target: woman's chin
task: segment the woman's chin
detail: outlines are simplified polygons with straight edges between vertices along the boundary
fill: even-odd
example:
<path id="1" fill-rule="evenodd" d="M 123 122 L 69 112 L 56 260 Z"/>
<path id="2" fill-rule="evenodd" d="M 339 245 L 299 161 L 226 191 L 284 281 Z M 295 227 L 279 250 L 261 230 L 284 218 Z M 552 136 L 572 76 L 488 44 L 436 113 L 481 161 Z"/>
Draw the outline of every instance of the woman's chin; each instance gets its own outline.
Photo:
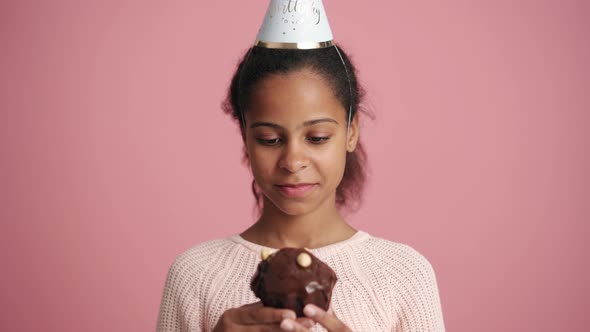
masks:
<path id="1" fill-rule="evenodd" d="M 304 215 L 312 211 L 313 210 L 309 205 L 300 203 L 298 204 L 283 204 L 279 206 L 274 205 L 283 213 L 290 216 L 295 216 Z"/>
<path id="2" fill-rule="evenodd" d="M 271 199 L 268 203 L 272 204 L 274 209 L 275 209 L 286 215 L 291 216 L 295 216 L 304 215 L 309 213 L 313 211 L 317 207 L 309 202 L 296 201 L 280 199 L 276 200 Z"/>

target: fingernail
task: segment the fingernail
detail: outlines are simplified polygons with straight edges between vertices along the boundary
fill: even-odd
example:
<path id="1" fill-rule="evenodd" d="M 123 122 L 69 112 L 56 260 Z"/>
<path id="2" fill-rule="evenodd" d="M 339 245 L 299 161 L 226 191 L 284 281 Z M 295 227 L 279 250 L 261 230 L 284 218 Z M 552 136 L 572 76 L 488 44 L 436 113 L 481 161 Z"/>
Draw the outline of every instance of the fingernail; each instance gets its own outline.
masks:
<path id="1" fill-rule="evenodd" d="M 282 321 L 280 325 L 280 328 L 286 331 L 290 331 L 294 329 L 294 325 L 293 324 L 290 320 L 286 319 Z"/>
<path id="2" fill-rule="evenodd" d="M 306 319 L 302 321 L 302 325 L 303 325 L 308 328 L 312 328 L 315 324 L 312 320 L 308 319 Z"/>
<path id="3" fill-rule="evenodd" d="M 287 312 L 283 312 L 281 316 L 284 319 L 294 319 L 292 320 L 296 319 L 296 317 L 295 313 L 290 311 L 285 311 Z"/>
<path id="4" fill-rule="evenodd" d="M 309 304 L 304 307 L 304 314 L 309 317 L 313 317 L 317 312 L 316 308 L 312 305 Z"/>

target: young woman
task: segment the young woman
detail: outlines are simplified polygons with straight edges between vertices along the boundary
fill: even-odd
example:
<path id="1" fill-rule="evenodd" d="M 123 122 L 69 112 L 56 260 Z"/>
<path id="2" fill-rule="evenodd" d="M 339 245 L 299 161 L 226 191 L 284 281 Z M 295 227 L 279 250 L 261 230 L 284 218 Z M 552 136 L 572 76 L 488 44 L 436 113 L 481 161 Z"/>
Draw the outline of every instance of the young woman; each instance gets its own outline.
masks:
<path id="1" fill-rule="evenodd" d="M 360 201 L 364 180 L 365 156 L 359 138 L 359 112 L 363 94 L 356 78 L 355 69 L 343 49 L 331 46 L 309 50 L 295 50 L 254 47 L 247 52 L 234 74 L 225 109 L 240 126 L 247 160 L 254 178 L 253 191 L 261 211 L 260 218 L 241 234 L 200 244 L 181 254 L 170 268 L 163 295 L 158 322 L 158 331 L 399 331 L 410 332 L 445 331 L 435 274 L 427 259 L 409 246 L 372 236 L 349 225 L 341 213 L 343 209 L 354 209 Z M 338 276 L 329 313 L 311 305 L 305 307 L 306 318 L 295 318 L 295 313 L 289 310 L 262 307 L 248 286 L 260 260 L 260 250 L 264 248 L 305 247 L 331 267 Z"/>

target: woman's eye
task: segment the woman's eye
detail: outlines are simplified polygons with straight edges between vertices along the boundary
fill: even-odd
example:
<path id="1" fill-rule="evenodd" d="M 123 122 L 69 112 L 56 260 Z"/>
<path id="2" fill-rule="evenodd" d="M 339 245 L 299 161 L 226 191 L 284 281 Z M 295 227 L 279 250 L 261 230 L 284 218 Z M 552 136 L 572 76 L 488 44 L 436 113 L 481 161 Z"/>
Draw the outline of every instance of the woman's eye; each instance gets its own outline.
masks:
<path id="1" fill-rule="evenodd" d="M 323 137 L 317 136 L 313 136 L 315 137 L 311 137 L 307 139 L 312 143 L 316 144 L 320 144 L 326 142 L 331 137 L 327 136 L 321 136 Z"/>
<path id="2" fill-rule="evenodd" d="M 257 141 L 261 144 L 269 146 L 273 146 L 278 144 L 280 143 L 280 139 L 279 138 L 267 139 L 258 138 Z"/>

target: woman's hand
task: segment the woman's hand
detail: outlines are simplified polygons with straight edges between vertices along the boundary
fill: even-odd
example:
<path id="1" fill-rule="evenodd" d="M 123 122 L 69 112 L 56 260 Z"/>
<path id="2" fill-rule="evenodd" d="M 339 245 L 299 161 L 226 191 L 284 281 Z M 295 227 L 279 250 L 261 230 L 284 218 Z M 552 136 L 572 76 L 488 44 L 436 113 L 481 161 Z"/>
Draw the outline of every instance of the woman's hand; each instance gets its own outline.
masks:
<path id="1" fill-rule="evenodd" d="M 309 318 L 315 322 L 323 326 L 327 331 L 332 332 L 353 332 L 346 325 L 335 316 L 331 310 L 327 312 L 316 306 L 311 304 L 307 304 L 304 309 L 304 314 Z M 292 322 L 288 319 L 285 319 L 281 325 L 284 331 L 293 331 L 297 332 L 302 331 L 309 331 L 296 322 Z M 286 322 L 290 322 L 287 327 L 294 327 L 291 329 L 285 329 Z"/>
<path id="2" fill-rule="evenodd" d="M 296 315 L 294 311 L 286 309 L 280 309 L 265 307 L 259 302 L 228 310 L 223 313 L 212 332 L 239 331 L 266 332 L 277 331 L 286 331 L 280 326 L 290 324 L 294 328 L 289 331 L 300 332 L 307 332 L 309 327 L 313 326 L 314 322 L 307 318 L 300 318 L 296 319 Z"/>

